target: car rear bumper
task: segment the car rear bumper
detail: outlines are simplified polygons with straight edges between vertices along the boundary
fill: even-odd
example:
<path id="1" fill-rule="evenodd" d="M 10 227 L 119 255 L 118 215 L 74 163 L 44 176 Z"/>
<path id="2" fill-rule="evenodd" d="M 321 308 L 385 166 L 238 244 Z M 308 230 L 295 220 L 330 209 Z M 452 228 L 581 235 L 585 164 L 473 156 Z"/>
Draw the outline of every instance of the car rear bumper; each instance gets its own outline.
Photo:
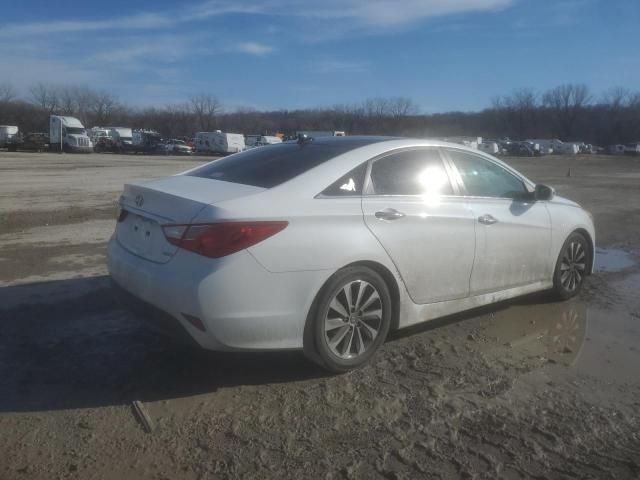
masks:
<path id="1" fill-rule="evenodd" d="M 120 286 L 117 282 L 111 279 L 111 287 L 119 304 L 131 312 L 138 318 L 143 321 L 148 328 L 182 343 L 196 347 L 200 346 L 182 325 L 178 319 L 158 308 L 138 298 Z"/>
<path id="2" fill-rule="evenodd" d="M 133 297 L 133 311 L 147 317 L 156 315 L 163 318 L 152 323 L 173 324 L 167 331 L 173 335 L 182 335 L 183 330 L 201 347 L 212 350 L 227 351 L 293 349 L 302 348 L 304 327 L 309 310 L 317 292 L 332 271 L 314 271 L 271 273 L 259 264 L 249 252 L 242 251 L 221 259 L 211 259 L 180 249 L 169 262 L 162 264 L 149 261 L 135 255 L 124 248 L 114 236 L 108 244 L 108 265 L 112 281 L 129 297 Z M 204 332 L 187 319 L 198 318 L 205 327 Z M 140 309 L 140 303 L 148 307 Z M 175 333 L 176 325 L 181 329 Z"/>

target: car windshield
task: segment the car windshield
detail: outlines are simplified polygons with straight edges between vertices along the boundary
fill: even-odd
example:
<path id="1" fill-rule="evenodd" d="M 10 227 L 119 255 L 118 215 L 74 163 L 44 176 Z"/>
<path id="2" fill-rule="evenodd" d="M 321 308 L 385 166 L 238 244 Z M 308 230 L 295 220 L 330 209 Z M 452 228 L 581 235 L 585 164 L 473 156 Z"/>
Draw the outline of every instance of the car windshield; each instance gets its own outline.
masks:
<path id="1" fill-rule="evenodd" d="M 66 130 L 67 134 L 85 135 L 86 133 L 85 129 L 84 128 L 70 127 L 66 127 Z"/>
<path id="2" fill-rule="evenodd" d="M 301 145 L 297 143 L 284 143 L 266 146 L 259 149 L 253 149 L 218 160 L 203 166 L 189 173 L 188 175 L 219 180 L 265 188 L 271 188 L 283 183 L 315 167 L 352 149 L 374 142 L 375 140 L 370 139 L 365 142 L 350 141 L 321 143 L 306 143 Z"/>

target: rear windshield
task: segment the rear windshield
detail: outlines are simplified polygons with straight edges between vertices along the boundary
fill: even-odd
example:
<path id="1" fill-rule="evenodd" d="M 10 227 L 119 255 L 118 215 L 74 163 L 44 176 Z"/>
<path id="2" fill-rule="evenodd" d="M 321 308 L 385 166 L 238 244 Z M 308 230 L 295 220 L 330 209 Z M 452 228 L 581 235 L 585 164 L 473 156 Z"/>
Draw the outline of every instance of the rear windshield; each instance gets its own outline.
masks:
<path id="1" fill-rule="evenodd" d="M 350 142 L 332 142 L 327 144 L 315 143 L 308 143 L 301 145 L 297 143 L 289 143 L 270 145 L 249 150 L 218 160 L 192 171 L 187 175 L 267 188 L 271 188 L 283 183 L 333 158 L 361 145 Z"/>

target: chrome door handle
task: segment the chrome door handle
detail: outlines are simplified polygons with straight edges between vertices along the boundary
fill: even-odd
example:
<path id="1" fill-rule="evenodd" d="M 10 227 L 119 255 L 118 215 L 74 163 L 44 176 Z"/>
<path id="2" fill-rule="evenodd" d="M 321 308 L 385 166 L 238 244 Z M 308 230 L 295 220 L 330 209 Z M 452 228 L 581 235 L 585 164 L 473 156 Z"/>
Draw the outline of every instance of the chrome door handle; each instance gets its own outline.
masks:
<path id="1" fill-rule="evenodd" d="M 401 218 L 405 216 L 405 214 L 396 210 L 392 208 L 387 208 L 380 211 L 375 212 L 375 217 L 382 220 L 396 220 Z"/>
<path id="2" fill-rule="evenodd" d="M 479 223 L 481 223 L 487 225 L 491 225 L 497 223 L 498 221 L 496 218 L 489 214 L 481 215 L 478 219 Z"/>

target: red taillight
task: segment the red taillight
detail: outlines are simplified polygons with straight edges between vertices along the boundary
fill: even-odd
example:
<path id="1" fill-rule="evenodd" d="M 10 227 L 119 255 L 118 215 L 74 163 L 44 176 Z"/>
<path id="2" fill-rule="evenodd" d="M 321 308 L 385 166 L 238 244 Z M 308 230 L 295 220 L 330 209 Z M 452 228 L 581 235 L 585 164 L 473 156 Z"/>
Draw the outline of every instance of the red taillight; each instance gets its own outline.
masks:
<path id="1" fill-rule="evenodd" d="M 179 225 L 166 225 L 163 229 L 167 241 L 181 248 L 212 258 L 220 258 L 250 247 L 274 235 L 282 230 L 289 224 L 285 221 L 257 221 L 255 222 L 228 222 L 213 224 Z"/>

